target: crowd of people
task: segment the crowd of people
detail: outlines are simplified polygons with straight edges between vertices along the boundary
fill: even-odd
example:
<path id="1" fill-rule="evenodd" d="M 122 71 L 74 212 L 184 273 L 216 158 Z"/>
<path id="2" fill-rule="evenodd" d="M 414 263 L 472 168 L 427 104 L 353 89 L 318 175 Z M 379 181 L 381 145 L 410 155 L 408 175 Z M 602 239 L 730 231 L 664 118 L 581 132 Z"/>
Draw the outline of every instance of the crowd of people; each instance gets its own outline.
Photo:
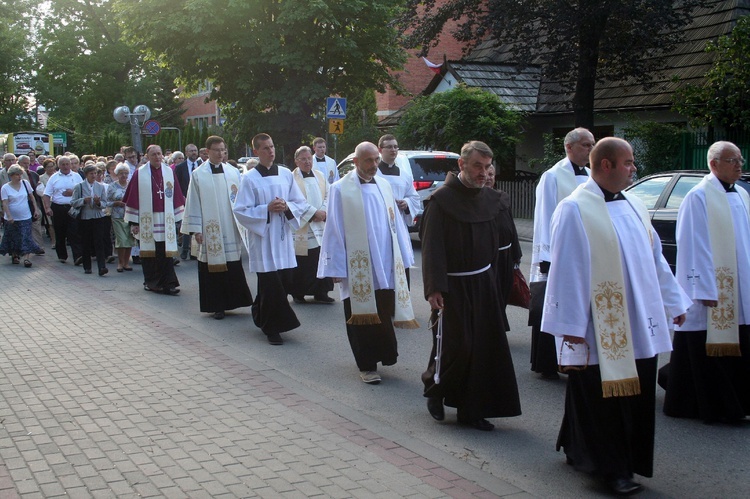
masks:
<path id="1" fill-rule="evenodd" d="M 391 134 L 355 147 L 354 169 L 341 178 L 320 137 L 294 151 L 294 170 L 277 163 L 273 138 L 262 132 L 251 139 L 256 160 L 249 169 L 228 162 L 225 139 L 211 135 L 202 149 L 192 144 L 166 158 L 158 145 L 149 145 L 141 161 L 135 148 L 127 147 L 111 158 L 65 155 L 53 158 L 5 155 L 0 173 L 4 226 L 0 254 L 10 254 L 12 263 L 32 267 L 31 256 L 44 254 L 45 231 L 61 263 L 68 262 L 68 246 L 74 262 L 91 275 L 94 260 L 100 277 L 108 274 L 107 263 L 117 261 L 117 272 L 132 271 L 131 263 L 141 263 L 146 291 L 177 296 L 180 285 L 174 267 L 190 257 L 198 260 L 199 310 L 221 320 L 228 310 L 251 306 L 253 321 L 271 345 L 283 345 L 282 334 L 301 326 L 288 297 L 296 304 L 335 302 L 328 294 L 338 282 L 347 336 L 362 382 L 375 385 L 383 381 L 378 367 L 397 363 L 398 345 L 394 328 L 416 328 L 409 270 L 415 260 L 408 229 L 421 206 L 410 172 L 398 164 L 398 140 Z M 636 172 L 632 146 L 611 136 L 596 142 L 591 131 L 577 127 L 564 138 L 566 157 L 543 174 L 537 187 L 530 278 L 531 369 L 547 380 L 567 376 L 565 408 L 557 444 L 571 466 L 599 478 L 618 496 L 642 491 L 633 474 L 653 476 L 657 355 L 673 351 L 671 361 L 663 371 L 666 415 L 735 424 L 750 412 L 750 196 L 735 185 L 745 163 L 737 146 L 719 141 L 708 149 L 709 175 L 686 195 L 677 218 L 678 267 L 674 276 L 661 253 L 661 243 L 642 202 L 625 192 Z M 455 408 L 460 423 L 487 432 L 495 427 L 488 419 L 521 415 L 521 404 L 506 332 L 511 328 L 505 310 L 522 255 L 508 194 L 494 189 L 494 152 L 483 142 L 471 141 L 463 146 L 457 166 L 425 206 L 420 230 L 424 297 L 431 309 L 432 348 L 422 378 L 428 413 L 437 421 L 445 420 L 445 406 Z M 259 283 L 253 298 L 242 264 L 243 250 Z"/>

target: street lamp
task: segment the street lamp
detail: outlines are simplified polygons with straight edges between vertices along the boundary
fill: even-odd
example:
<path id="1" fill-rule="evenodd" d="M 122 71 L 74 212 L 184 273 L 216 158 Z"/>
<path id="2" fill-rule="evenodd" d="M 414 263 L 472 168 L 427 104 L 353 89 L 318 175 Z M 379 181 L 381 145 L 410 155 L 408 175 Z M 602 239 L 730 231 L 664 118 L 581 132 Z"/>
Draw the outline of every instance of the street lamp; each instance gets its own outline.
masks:
<path id="1" fill-rule="evenodd" d="M 141 126 L 151 117 L 151 111 L 146 105 L 139 105 L 134 108 L 132 114 L 128 106 L 120 106 L 114 110 L 113 115 L 116 122 L 124 124 L 129 122 L 131 126 L 131 134 L 132 144 L 138 153 L 142 153 L 141 130 Z"/>

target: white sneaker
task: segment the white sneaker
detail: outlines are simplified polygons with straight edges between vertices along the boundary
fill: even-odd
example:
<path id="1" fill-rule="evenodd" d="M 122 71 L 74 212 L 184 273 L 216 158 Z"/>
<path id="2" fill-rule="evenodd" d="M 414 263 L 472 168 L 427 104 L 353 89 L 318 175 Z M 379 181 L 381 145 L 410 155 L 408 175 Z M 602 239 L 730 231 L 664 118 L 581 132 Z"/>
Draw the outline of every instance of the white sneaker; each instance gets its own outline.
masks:
<path id="1" fill-rule="evenodd" d="M 361 371 L 360 374 L 362 381 L 368 384 L 378 384 L 381 380 L 381 376 L 375 371 Z"/>

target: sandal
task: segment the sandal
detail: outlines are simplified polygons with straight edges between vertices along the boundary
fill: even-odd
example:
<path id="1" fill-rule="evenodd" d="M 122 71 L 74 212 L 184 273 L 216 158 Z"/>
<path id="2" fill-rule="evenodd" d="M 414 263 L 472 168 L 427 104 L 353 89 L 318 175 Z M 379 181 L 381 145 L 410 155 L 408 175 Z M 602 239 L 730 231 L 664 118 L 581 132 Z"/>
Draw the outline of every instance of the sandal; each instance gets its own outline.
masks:
<path id="1" fill-rule="evenodd" d="M 134 269 L 131 267 L 123 267 L 123 270 L 126 271 L 131 271 Z"/>
<path id="2" fill-rule="evenodd" d="M 115 270 L 119 273 L 122 273 L 123 272 L 123 268 L 119 267 Z"/>
<path id="3" fill-rule="evenodd" d="M 26 259 L 25 258 L 24 263 L 23 261 L 24 267 L 29 268 L 32 266 L 32 262 L 30 260 Z"/>
<path id="4" fill-rule="evenodd" d="M 17 256 L 13 256 L 12 259 L 12 264 L 19 264 L 20 262 L 20 258 Z"/>

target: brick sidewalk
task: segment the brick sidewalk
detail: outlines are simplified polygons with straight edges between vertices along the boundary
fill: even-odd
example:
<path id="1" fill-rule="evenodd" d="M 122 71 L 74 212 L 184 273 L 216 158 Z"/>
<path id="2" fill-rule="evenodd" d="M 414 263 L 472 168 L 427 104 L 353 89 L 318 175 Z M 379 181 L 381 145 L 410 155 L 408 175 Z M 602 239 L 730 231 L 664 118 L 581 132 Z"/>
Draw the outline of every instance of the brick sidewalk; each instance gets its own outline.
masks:
<path id="1" fill-rule="evenodd" d="M 0 297 L 4 305 L 0 362 L 0 498 L 9 497 L 312 497 L 528 497 L 527 493 L 437 451 L 425 452 L 424 445 L 410 449 L 346 417 L 347 410 L 336 411 L 286 378 L 276 371 L 258 371 L 168 324 L 153 310 L 118 303 L 104 309 L 100 304 L 116 294 L 102 295 L 102 281 L 51 260 L 36 260 L 32 270 L 9 265 L 0 259 Z M 45 306 L 38 312 L 27 313 L 32 296 Z"/>

